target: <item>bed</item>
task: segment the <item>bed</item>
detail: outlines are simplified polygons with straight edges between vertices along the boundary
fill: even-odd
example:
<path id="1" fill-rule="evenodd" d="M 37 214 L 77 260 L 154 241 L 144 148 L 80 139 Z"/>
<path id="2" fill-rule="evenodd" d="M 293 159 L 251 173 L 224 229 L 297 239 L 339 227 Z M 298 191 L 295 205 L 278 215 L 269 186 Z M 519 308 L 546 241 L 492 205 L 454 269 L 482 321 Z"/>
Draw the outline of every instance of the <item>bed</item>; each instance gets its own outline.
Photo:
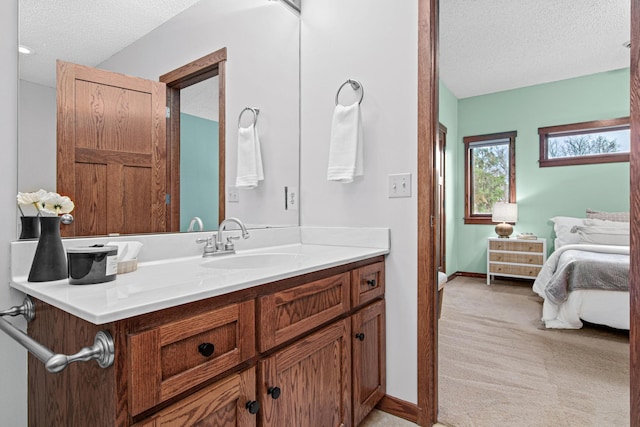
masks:
<path id="1" fill-rule="evenodd" d="M 556 217 L 552 219 L 556 233 L 555 250 L 546 261 L 533 285 L 534 292 L 544 299 L 542 313 L 542 320 L 547 328 L 580 329 L 584 321 L 620 329 L 629 329 L 629 296 L 628 285 L 629 263 L 629 223 L 624 221 L 615 221 L 587 218 Z"/>

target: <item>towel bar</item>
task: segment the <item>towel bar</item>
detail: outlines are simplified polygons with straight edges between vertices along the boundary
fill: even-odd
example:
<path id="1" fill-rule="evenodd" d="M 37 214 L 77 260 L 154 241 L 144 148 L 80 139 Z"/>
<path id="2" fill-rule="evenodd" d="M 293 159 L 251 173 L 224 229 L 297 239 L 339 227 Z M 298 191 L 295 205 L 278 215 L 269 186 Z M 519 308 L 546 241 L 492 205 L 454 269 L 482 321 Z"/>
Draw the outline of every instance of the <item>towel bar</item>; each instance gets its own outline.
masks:
<path id="1" fill-rule="evenodd" d="M 255 126 L 257 124 L 257 120 L 260 109 L 256 107 L 246 107 L 240 112 L 238 120 L 238 127 L 242 126 L 241 125 L 241 120 L 243 115 L 245 111 L 250 111 L 254 114 L 254 119 L 252 124 Z"/>
<path id="2" fill-rule="evenodd" d="M 46 368 L 49 372 L 56 373 L 60 372 L 66 368 L 70 363 L 81 361 L 97 360 L 100 367 L 107 368 L 113 364 L 115 351 L 113 339 L 107 331 L 99 331 L 96 335 L 92 346 L 83 348 L 78 352 L 72 355 L 55 354 L 52 351 L 35 340 L 3 318 L 0 318 L 0 329 L 24 347 L 39 360 L 44 363 Z M 7 310 L 0 312 L 0 316 L 12 316 L 23 315 L 27 321 L 33 320 L 35 313 L 35 306 L 32 300 L 27 296 L 21 306 L 15 306 Z"/>
<path id="3" fill-rule="evenodd" d="M 360 99 L 358 102 L 360 105 L 362 101 L 364 96 L 364 89 L 362 85 L 359 81 L 351 79 L 348 79 L 339 87 L 335 97 L 335 104 L 338 105 L 339 103 L 339 96 L 340 92 L 345 85 L 350 84 L 351 87 L 354 91 L 361 90 L 361 95 Z"/>

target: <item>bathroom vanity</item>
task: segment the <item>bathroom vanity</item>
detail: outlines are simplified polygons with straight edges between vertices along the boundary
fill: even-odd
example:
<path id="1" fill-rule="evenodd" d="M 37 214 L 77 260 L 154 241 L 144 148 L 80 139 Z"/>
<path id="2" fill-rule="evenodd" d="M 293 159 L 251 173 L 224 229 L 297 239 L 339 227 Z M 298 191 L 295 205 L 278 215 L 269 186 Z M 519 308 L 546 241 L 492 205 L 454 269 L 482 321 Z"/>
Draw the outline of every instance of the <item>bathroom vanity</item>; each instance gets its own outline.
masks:
<path id="1" fill-rule="evenodd" d="M 97 332 L 107 330 L 115 340 L 115 363 L 104 370 L 93 361 L 70 364 L 62 373 L 50 374 L 39 360 L 29 354 L 29 425 L 156 426 L 228 425 L 239 426 L 357 426 L 385 394 L 385 260 L 388 249 L 308 244 L 303 243 L 245 252 L 210 261 L 195 256 L 141 265 L 138 271 L 125 275 L 110 284 L 74 287 L 60 281 L 37 286 L 16 280 L 11 285 L 32 296 L 36 306 L 36 316 L 28 325 L 28 335 L 57 353 L 73 353 L 90 343 Z M 235 262 L 248 264 L 246 269 L 235 266 Z"/>

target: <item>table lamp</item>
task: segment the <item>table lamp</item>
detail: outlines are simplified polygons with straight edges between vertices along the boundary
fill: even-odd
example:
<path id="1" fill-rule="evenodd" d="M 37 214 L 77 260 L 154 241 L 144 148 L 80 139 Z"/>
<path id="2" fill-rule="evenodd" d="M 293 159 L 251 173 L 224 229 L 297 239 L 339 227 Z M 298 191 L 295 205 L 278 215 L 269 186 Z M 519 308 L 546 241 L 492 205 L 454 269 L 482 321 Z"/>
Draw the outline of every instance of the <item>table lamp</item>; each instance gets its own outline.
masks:
<path id="1" fill-rule="evenodd" d="M 517 219 L 517 204 L 511 203 L 497 202 L 499 203 L 494 204 L 492 214 L 492 222 L 496 222 L 498 223 L 495 228 L 496 234 L 501 238 L 508 238 L 513 232 L 513 227 L 510 223 L 515 223 Z"/>

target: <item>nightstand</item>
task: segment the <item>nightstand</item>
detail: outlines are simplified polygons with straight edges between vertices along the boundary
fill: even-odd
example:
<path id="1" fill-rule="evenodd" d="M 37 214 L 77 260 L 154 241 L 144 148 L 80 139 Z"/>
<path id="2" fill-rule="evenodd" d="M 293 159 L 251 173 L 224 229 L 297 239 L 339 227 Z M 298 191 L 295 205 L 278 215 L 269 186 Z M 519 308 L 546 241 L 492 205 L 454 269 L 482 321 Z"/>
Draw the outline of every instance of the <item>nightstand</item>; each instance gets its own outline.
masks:
<path id="1" fill-rule="evenodd" d="M 492 276 L 497 276 L 530 279 L 535 279 L 540 271 L 547 257 L 546 239 L 540 238 L 534 240 L 511 238 L 508 239 L 493 237 L 488 238 L 487 253 L 487 285 L 490 285 Z"/>

